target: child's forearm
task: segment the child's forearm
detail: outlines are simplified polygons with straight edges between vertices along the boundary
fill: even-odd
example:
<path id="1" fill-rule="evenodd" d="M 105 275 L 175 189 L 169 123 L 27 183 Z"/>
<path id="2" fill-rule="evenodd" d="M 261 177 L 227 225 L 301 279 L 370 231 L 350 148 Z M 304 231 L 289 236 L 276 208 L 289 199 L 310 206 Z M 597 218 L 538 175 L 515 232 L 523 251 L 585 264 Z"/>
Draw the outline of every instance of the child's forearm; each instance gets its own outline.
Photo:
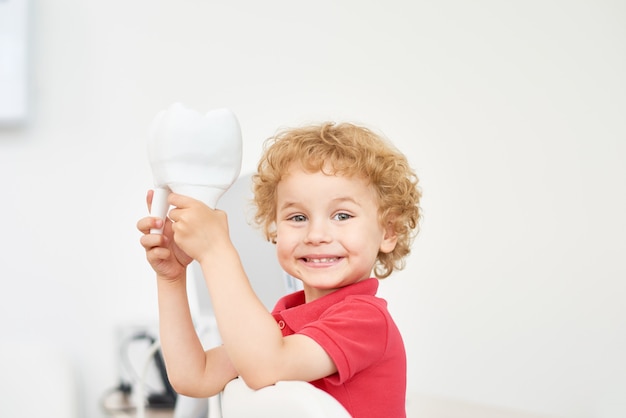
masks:
<path id="1" fill-rule="evenodd" d="M 206 257 L 201 264 L 215 311 L 220 334 L 231 361 L 249 386 L 260 387 L 275 383 L 275 372 L 280 368 L 275 366 L 280 362 L 283 339 L 275 320 L 255 294 L 246 276 L 238 254 L 233 245 L 223 245 L 219 250 Z"/>
<path id="2" fill-rule="evenodd" d="M 188 303 L 185 278 L 175 281 L 167 280 L 158 278 L 158 291 L 161 343 L 170 382 L 176 391 L 181 394 L 194 397 L 207 397 L 219 393 L 224 387 L 226 383 L 236 377 L 237 373 L 230 361 L 225 350 L 221 347 L 205 352 L 194 327 Z"/>

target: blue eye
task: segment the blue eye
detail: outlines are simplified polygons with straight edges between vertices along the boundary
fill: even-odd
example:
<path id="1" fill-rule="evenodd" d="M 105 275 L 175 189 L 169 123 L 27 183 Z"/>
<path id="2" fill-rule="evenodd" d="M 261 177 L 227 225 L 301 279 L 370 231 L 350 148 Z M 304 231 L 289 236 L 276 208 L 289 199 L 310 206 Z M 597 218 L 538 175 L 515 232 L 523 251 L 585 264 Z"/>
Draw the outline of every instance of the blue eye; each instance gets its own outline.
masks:
<path id="1" fill-rule="evenodd" d="M 341 221 L 351 219 L 353 216 L 349 214 L 345 213 L 337 213 L 334 217 L 334 219 Z"/>
<path id="2" fill-rule="evenodd" d="M 295 215 L 289 218 L 288 219 L 295 222 L 302 222 L 306 221 L 306 217 L 303 215 Z"/>

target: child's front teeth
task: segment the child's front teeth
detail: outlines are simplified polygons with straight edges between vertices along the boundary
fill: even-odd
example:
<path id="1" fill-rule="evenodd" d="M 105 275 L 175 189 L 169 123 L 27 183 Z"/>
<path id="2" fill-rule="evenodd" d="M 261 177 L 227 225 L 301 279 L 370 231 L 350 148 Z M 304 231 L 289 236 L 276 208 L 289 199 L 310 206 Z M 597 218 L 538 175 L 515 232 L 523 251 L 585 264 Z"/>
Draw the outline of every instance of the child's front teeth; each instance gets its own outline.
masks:
<path id="1" fill-rule="evenodd" d="M 308 259 L 309 262 L 316 263 L 328 263 L 333 262 L 337 260 L 336 256 L 335 258 L 328 258 L 312 259 Z"/>

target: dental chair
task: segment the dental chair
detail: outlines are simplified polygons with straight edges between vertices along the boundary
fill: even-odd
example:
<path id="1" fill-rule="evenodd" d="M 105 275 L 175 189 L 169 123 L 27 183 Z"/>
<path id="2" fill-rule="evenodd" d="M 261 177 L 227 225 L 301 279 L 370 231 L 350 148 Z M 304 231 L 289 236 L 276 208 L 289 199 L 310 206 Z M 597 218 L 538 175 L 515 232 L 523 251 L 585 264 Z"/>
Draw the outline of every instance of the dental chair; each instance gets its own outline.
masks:
<path id="1" fill-rule="evenodd" d="M 256 391 L 247 387 L 243 380 L 239 378 L 228 383 L 221 397 L 221 411 L 224 418 L 264 417 L 281 418 L 349 418 L 349 414 L 337 400 L 327 393 L 314 387 L 309 383 L 300 381 L 278 382 L 274 385 Z"/>

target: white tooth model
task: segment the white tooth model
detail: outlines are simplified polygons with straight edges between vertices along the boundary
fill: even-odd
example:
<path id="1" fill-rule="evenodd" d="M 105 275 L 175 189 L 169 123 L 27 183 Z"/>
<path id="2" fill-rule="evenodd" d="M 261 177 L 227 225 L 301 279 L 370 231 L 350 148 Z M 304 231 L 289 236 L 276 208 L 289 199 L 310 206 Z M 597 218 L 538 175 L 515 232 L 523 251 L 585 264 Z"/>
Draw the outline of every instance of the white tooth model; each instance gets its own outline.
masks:
<path id="1" fill-rule="evenodd" d="M 229 109 L 216 109 L 202 115 L 196 111 L 186 108 L 181 103 L 175 103 L 157 115 L 152 123 L 149 133 L 148 154 L 152 170 L 155 187 L 151 210 L 151 216 L 165 219 L 169 208 L 167 197 L 171 191 L 202 201 L 210 207 L 215 208 L 217 201 L 239 176 L 242 156 L 242 142 L 240 126 L 234 114 Z M 162 233 L 162 229 L 150 231 L 154 233 Z"/>

